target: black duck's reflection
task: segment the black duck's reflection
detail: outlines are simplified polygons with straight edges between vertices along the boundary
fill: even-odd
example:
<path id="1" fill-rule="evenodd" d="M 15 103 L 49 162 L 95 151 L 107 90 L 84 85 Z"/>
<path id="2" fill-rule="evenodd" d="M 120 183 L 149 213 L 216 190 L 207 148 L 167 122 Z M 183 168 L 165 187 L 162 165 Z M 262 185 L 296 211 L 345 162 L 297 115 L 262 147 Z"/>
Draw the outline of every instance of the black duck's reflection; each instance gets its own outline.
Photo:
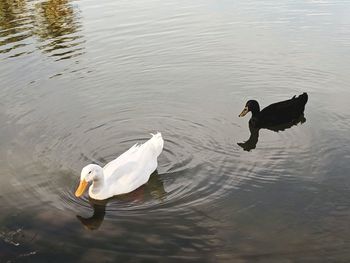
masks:
<path id="1" fill-rule="evenodd" d="M 79 215 L 76 216 L 82 224 L 89 230 L 94 230 L 98 229 L 101 225 L 104 219 L 106 212 L 106 207 L 109 202 L 113 202 L 134 203 L 140 204 L 156 199 L 162 201 L 166 194 L 163 183 L 158 174 L 156 170 L 150 177 L 149 181 L 144 185 L 140 187 L 134 191 L 130 193 L 113 197 L 105 200 L 96 200 L 89 197 L 89 202 L 93 209 L 93 214 L 90 218 L 85 218 Z"/>
<path id="2" fill-rule="evenodd" d="M 249 139 L 245 142 L 241 143 L 236 143 L 241 147 L 246 151 L 249 151 L 255 149 L 258 142 L 259 134 L 260 129 L 266 129 L 277 132 L 286 130 L 298 124 L 299 123 L 303 124 L 302 123 L 306 122 L 306 120 L 304 116 L 304 114 L 303 114 L 299 116 L 299 118 L 293 121 L 285 123 L 280 125 L 263 128 L 257 128 L 255 127 L 251 124 L 249 124 L 250 135 Z"/>
<path id="3" fill-rule="evenodd" d="M 255 149 L 258 142 L 259 134 L 260 129 L 266 129 L 277 132 L 286 130 L 300 123 L 305 123 L 306 121 L 304 116 L 304 112 L 305 106 L 308 100 L 308 95 L 304 93 L 297 97 L 295 95 L 292 99 L 272 104 L 268 106 L 261 111 L 259 105 L 256 101 L 251 100 L 247 102 L 245 107 L 239 117 L 243 117 L 245 115 L 250 111 L 252 112 L 252 116 L 249 122 L 250 137 L 246 142 L 242 143 L 236 143 L 246 151 L 251 151 L 249 150 Z"/>

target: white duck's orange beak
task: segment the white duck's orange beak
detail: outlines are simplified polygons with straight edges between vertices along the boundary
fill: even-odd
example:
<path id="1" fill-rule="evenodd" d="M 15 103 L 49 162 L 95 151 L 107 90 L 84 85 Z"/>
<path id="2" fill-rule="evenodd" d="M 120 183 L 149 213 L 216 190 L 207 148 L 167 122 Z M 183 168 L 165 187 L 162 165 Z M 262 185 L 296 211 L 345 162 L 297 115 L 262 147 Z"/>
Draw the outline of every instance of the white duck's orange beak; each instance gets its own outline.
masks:
<path id="1" fill-rule="evenodd" d="M 82 196 L 86 189 L 88 185 L 88 182 L 84 180 L 81 180 L 79 185 L 75 193 L 75 196 L 78 197 Z"/>

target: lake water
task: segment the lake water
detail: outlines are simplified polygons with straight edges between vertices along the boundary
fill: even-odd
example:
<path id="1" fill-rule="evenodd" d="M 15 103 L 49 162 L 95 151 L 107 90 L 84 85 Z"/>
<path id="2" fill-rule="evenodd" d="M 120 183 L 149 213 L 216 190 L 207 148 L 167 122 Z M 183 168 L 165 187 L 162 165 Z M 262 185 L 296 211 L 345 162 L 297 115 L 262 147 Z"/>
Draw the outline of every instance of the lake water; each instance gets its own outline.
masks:
<path id="1" fill-rule="evenodd" d="M 350 105 L 350 2 L 343 0 L 230 1 L 194 0 L 138 1 L 0 0 L 0 262 L 180 262 L 271 262 L 330 261 L 345 262 L 350 260 Z M 132 193 L 106 202 L 97 203 L 87 197 L 77 199 L 74 195 L 82 167 L 91 162 L 103 165 L 136 143 L 146 141 L 154 131 L 161 131 L 165 140 L 164 150 L 160 157 L 158 170 L 146 185 Z M 237 144 L 249 139 L 248 118 L 237 118 L 248 99 L 257 99 L 262 107 L 288 98 L 306 91 L 310 95 L 305 111 L 305 122 L 280 132 L 260 130 L 257 145 L 248 151 Z"/>

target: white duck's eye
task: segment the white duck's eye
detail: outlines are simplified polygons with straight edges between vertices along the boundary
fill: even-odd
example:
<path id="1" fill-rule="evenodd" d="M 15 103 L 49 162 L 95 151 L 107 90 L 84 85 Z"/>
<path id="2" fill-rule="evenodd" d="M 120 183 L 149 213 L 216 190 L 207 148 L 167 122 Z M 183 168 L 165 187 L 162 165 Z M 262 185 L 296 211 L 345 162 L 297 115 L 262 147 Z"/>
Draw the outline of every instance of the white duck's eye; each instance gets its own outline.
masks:
<path id="1" fill-rule="evenodd" d="M 88 174 L 91 174 L 92 171 L 89 171 Z"/>

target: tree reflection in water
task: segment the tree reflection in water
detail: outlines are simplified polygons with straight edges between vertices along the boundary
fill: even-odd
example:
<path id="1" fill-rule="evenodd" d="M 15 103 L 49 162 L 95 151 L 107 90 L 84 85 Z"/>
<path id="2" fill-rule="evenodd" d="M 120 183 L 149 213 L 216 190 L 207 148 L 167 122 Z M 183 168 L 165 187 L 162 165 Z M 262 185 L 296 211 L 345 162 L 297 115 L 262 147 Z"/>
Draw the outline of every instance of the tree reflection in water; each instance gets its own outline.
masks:
<path id="1" fill-rule="evenodd" d="M 70 0 L 52 0 L 35 3 L 30 2 L 32 1 L 18 0 L 13 1 L 7 0 L 0 0 L 0 54 L 12 52 L 9 57 L 14 57 L 32 53 L 37 48 L 57 60 L 69 59 L 83 54 L 84 47 L 81 45 L 85 42 L 79 33 L 81 29 L 81 24 L 78 9 L 72 5 Z M 35 37 L 35 40 L 39 41 L 39 46 L 31 47 L 34 41 L 28 41 L 30 37 Z"/>
<path id="2" fill-rule="evenodd" d="M 58 60 L 71 58 L 80 55 L 83 48 L 79 46 L 85 42 L 80 40 L 82 36 L 75 34 L 80 31 L 81 25 L 79 21 L 77 13 L 71 4 L 69 0 L 50 0 L 35 5 L 35 12 L 36 16 L 35 23 L 35 35 L 39 37 L 42 43 L 41 49 L 46 53 L 50 53 L 52 57 L 57 57 Z"/>

